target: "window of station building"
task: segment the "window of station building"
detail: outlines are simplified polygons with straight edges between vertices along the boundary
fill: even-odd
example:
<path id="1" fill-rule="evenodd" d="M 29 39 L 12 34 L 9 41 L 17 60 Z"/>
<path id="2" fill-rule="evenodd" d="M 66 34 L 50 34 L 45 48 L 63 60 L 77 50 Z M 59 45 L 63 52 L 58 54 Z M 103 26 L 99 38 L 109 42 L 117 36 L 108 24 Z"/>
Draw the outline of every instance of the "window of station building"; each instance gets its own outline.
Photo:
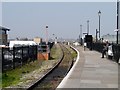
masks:
<path id="1" fill-rule="evenodd" d="M 0 30 L 0 35 L 5 34 L 6 34 L 6 31 L 2 30 Z"/>
<path id="2" fill-rule="evenodd" d="M 2 39 L 0 37 L 0 46 L 2 43 Z"/>
<path id="3" fill-rule="evenodd" d="M 2 34 L 6 34 L 6 31 L 2 30 Z"/>
<path id="4" fill-rule="evenodd" d="M 0 30 L 0 35 L 2 35 L 2 30 Z"/>

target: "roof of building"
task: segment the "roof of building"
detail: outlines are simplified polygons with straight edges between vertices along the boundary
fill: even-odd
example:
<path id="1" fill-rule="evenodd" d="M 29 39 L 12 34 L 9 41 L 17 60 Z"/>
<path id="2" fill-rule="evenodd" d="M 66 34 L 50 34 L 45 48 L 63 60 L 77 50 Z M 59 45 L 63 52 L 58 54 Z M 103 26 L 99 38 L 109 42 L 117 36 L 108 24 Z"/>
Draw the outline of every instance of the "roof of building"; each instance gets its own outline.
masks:
<path id="1" fill-rule="evenodd" d="M 10 31 L 10 29 L 0 26 L 0 30 L 3 30 Z"/>
<path id="2" fill-rule="evenodd" d="M 12 47 L 16 45 L 38 45 L 33 41 L 10 41 L 9 46 L 10 47 Z"/>

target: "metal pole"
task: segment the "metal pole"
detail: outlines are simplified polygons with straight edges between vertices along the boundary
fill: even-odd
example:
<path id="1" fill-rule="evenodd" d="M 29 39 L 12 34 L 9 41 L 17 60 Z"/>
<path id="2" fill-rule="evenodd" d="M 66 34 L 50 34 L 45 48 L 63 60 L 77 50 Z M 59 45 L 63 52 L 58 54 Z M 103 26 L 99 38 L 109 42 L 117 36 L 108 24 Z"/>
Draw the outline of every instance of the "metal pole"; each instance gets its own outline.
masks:
<path id="1" fill-rule="evenodd" d="M 48 54 L 48 25 L 46 25 L 46 51 Z"/>
<path id="2" fill-rule="evenodd" d="M 82 46 L 82 25 L 80 25 L 80 42 Z"/>
<path id="3" fill-rule="evenodd" d="M 87 20 L 87 35 L 89 35 L 89 20 Z"/>
<path id="4" fill-rule="evenodd" d="M 15 69 L 15 49 L 17 48 L 13 47 L 13 69 Z"/>
<path id="5" fill-rule="evenodd" d="M 99 19 L 99 40 L 100 38 L 100 18 L 101 12 L 100 9 L 98 13 Z"/>
<path id="6" fill-rule="evenodd" d="M 99 40 L 100 38 L 100 14 L 99 16 Z"/>
<path id="7" fill-rule="evenodd" d="M 2 29 L 0 32 L 1 36 L 1 40 L 0 44 L 3 45 L 3 40 Z"/>
<path id="8" fill-rule="evenodd" d="M 82 25 L 80 25 L 80 38 L 82 38 Z"/>
<path id="9" fill-rule="evenodd" d="M 53 34 L 53 42 L 55 42 L 55 36 L 54 38 L 55 34 Z"/>
<path id="10" fill-rule="evenodd" d="M 1 63 L 2 67 L 2 74 L 4 70 L 4 57 L 3 52 L 4 48 L 2 46 L 1 51 L 2 57 L 0 58 L 2 62 L 1 61 L 2 65 Z"/>
<path id="11" fill-rule="evenodd" d="M 118 22 L 119 16 L 119 0 L 117 0 L 117 38 L 116 36 L 117 41 L 116 39 L 116 44 L 118 44 L 118 32 L 119 26 L 118 24 L 119 20 Z"/>
<path id="12" fill-rule="evenodd" d="M 96 28 L 96 30 L 96 43 L 97 41 L 97 34 L 98 32 Z"/>
<path id="13" fill-rule="evenodd" d="M 48 26 L 46 24 L 46 44 L 48 44 Z"/>

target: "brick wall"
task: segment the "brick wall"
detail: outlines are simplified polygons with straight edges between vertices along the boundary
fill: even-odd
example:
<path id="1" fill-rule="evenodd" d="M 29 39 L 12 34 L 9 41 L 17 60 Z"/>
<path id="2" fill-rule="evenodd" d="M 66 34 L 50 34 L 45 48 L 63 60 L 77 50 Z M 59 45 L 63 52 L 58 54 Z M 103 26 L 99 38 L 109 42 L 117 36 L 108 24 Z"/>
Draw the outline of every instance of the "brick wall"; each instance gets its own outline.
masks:
<path id="1" fill-rule="evenodd" d="M 38 60 L 49 60 L 50 57 L 50 53 L 45 52 L 45 53 L 38 52 L 37 57 Z"/>

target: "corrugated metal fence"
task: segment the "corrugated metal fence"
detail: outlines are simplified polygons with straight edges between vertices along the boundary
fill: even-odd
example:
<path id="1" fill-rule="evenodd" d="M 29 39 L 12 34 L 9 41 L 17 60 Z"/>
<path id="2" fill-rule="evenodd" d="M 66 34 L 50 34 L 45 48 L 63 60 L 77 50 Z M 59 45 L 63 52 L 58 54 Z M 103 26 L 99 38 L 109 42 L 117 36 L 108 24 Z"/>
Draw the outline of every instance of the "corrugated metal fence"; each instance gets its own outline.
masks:
<path id="1" fill-rule="evenodd" d="M 31 61 L 33 61 L 37 59 L 37 46 L 22 46 L 20 47 L 13 47 L 12 49 L 8 48 L 1 48 L 2 53 L 1 51 L 2 61 L 2 71 L 5 71 L 10 69 L 14 69 L 19 66 L 23 66 L 22 65 L 27 63 Z"/>

